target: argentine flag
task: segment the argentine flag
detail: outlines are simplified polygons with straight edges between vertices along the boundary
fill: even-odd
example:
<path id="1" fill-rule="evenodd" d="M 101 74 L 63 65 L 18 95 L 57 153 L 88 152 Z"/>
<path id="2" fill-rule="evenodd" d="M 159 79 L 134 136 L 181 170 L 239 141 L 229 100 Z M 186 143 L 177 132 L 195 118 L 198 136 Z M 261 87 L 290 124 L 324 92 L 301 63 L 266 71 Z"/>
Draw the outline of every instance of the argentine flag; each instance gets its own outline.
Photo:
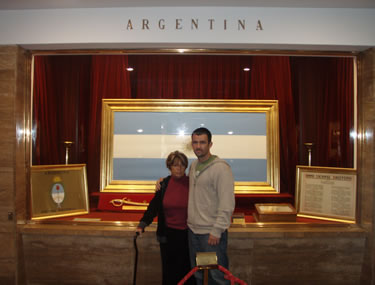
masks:
<path id="1" fill-rule="evenodd" d="M 210 152 L 227 161 L 231 166 L 233 173 L 236 182 L 248 181 L 267 182 L 267 130 L 266 113 L 261 113 L 187 112 L 114 112 L 113 161 L 113 180 L 150 180 L 154 181 L 169 174 L 165 164 L 166 159 L 170 152 L 177 150 L 185 153 L 189 159 L 189 165 L 196 157 L 192 150 L 191 143 L 191 134 L 196 128 L 205 127 L 211 131 L 213 145 Z"/>

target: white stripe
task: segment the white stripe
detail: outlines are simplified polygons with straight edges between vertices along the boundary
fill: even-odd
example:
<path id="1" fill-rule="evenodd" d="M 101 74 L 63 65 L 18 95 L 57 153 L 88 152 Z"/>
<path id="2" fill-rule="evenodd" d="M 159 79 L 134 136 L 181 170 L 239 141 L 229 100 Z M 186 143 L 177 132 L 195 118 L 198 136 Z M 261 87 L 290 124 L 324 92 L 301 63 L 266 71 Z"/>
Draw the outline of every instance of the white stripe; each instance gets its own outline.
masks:
<path id="1" fill-rule="evenodd" d="M 113 158 L 166 158 L 170 152 L 177 150 L 185 153 L 190 158 L 196 158 L 191 148 L 191 139 L 190 135 L 132 135 L 114 135 Z M 250 136 L 214 135 L 213 145 L 211 149 L 211 153 L 217 155 L 222 158 L 243 159 L 266 159 L 266 136 Z"/>
<path id="2" fill-rule="evenodd" d="M 235 158 L 248 159 L 266 159 L 266 136 L 243 135 L 239 136 L 223 135 L 215 135 L 213 138 L 213 145 L 211 149 L 211 153 L 217 155 L 222 158 L 230 158 L 237 159 Z"/>

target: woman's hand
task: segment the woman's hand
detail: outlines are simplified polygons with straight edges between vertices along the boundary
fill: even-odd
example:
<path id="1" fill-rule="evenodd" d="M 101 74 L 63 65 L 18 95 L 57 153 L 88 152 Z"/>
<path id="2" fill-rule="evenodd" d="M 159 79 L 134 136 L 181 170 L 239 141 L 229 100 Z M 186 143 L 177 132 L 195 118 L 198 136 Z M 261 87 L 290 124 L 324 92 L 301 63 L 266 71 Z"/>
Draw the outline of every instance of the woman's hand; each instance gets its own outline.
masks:
<path id="1" fill-rule="evenodd" d="M 139 227 L 137 227 L 135 233 L 136 231 L 136 234 L 140 236 L 144 231 L 145 230 Z"/>

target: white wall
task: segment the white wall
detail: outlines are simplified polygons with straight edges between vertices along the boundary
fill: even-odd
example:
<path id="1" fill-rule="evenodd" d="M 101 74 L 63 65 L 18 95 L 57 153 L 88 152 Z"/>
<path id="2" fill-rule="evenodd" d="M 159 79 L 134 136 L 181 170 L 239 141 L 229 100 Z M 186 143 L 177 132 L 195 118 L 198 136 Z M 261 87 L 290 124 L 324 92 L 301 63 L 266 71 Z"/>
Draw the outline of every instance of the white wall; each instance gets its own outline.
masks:
<path id="1" fill-rule="evenodd" d="M 146 8 L 113 8 L 91 9 L 19 10 L 0 10 L 0 45 L 18 44 L 26 47 L 41 48 L 98 48 L 109 47 L 113 48 L 140 47 L 172 47 L 261 48 L 325 50 L 342 50 L 353 51 L 364 50 L 375 45 L 375 9 L 333 9 L 311 8 L 256 8 L 238 7 L 234 8 L 214 7 L 150 7 Z M 198 29 L 190 27 L 192 19 L 198 20 Z M 149 21 L 148 29 L 142 29 L 142 19 Z M 245 29 L 238 29 L 238 19 L 245 23 Z M 165 29 L 160 29 L 158 25 L 160 19 L 165 25 Z M 133 25 L 133 30 L 126 29 L 130 19 Z M 263 30 L 256 30 L 260 20 Z M 226 19 L 227 29 L 223 28 Z"/>

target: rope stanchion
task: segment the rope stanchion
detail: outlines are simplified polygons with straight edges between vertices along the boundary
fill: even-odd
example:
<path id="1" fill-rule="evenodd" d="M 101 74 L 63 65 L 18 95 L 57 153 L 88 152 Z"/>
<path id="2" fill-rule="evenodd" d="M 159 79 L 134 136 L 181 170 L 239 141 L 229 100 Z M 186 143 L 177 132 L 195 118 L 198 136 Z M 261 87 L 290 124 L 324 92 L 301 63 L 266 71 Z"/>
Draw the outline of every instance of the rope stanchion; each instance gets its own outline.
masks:
<path id="1" fill-rule="evenodd" d="M 217 268 L 225 274 L 224 277 L 226 279 L 230 281 L 232 285 L 236 283 L 242 285 L 247 285 L 247 283 L 234 276 L 233 275 L 231 272 L 222 266 L 221 265 L 217 265 Z M 182 285 L 197 271 L 201 269 L 197 267 L 196 267 L 195 267 L 176 285 Z"/>

